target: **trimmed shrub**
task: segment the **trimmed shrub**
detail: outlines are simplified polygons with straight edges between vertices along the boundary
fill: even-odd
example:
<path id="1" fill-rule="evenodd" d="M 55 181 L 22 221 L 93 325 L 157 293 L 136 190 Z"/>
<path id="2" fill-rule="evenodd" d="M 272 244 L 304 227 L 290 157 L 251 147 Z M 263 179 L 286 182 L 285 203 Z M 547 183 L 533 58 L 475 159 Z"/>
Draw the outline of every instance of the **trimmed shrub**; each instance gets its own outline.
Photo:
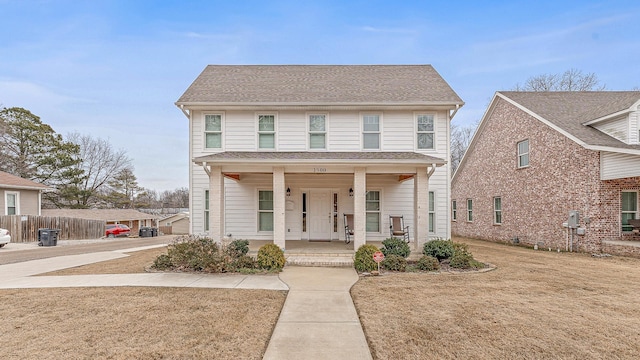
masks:
<path id="1" fill-rule="evenodd" d="M 265 244 L 259 249 L 257 257 L 257 262 L 260 268 L 271 270 L 281 270 L 284 266 L 286 261 L 284 255 L 283 251 L 277 245 L 273 244 Z"/>
<path id="2" fill-rule="evenodd" d="M 452 241 L 448 240 L 433 240 L 424 244 L 423 250 L 423 254 L 429 256 L 435 257 L 440 261 L 450 258 L 454 255 L 454 246 Z"/>
<path id="3" fill-rule="evenodd" d="M 166 254 L 161 254 L 154 260 L 153 265 L 152 267 L 159 270 L 164 270 L 171 269 L 173 266 L 171 260 L 171 258 Z"/>
<path id="4" fill-rule="evenodd" d="M 253 257 L 246 255 L 242 255 L 232 260 L 231 265 L 232 268 L 237 271 L 241 269 L 254 269 L 257 267 L 257 263 L 255 259 Z"/>
<path id="5" fill-rule="evenodd" d="M 233 240 L 228 246 L 227 244 L 226 250 L 227 254 L 233 258 L 238 258 L 247 254 L 249 250 L 249 241 L 247 240 Z"/>
<path id="6" fill-rule="evenodd" d="M 215 241 L 207 237 L 189 236 L 183 236 L 175 239 L 173 244 L 168 245 L 168 255 L 174 268 L 181 270 L 209 271 L 218 272 L 224 271 L 224 267 L 219 263 L 225 261 L 219 252 L 219 248 Z"/>
<path id="7" fill-rule="evenodd" d="M 370 244 L 361 245 L 356 252 L 354 260 L 354 264 L 355 268 L 358 272 L 364 272 L 373 271 L 378 269 L 378 265 L 373 259 L 373 254 L 380 250 L 375 246 Z"/>
<path id="8" fill-rule="evenodd" d="M 454 255 L 450 258 L 449 266 L 453 268 L 463 269 L 478 268 L 483 268 L 484 264 L 481 263 L 474 259 L 472 254 L 468 250 L 468 245 L 461 243 L 454 243 Z"/>
<path id="9" fill-rule="evenodd" d="M 417 261 L 416 266 L 419 270 L 426 271 L 434 271 L 439 270 L 440 266 L 438 259 L 434 257 L 426 255 L 424 255 Z"/>
<path id="10" fill-rule="evenodd" d="M 392 271 L 396 271 L 405 272 L 407 265 L 407 260 L 402 256 L 394 254 L 390 254 L 390 255 L 385 257 L 385 259 L 381 262 L 381 266 L 388 270 Z"/>
<path id="11" fill-rule="evenodd" d="M 380 250 L 386 257 L 390 255 L 398 255 L 406 259 L 410 254 L 410 249 L 409 244 L 402 239 L 396 237 L 392 237 L 386 239 L 382 242 L 383 246 Z"/>

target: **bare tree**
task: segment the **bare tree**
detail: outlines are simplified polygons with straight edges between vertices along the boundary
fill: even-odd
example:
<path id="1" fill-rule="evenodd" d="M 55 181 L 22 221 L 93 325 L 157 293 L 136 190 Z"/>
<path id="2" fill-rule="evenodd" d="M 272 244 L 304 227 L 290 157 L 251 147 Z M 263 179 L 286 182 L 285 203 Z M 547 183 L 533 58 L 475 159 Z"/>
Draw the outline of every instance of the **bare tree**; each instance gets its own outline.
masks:
<path id="1" fill-rule="evenodd" d="M 461 161 L 464 154 L 470 143 L 476 128 L 477 124 L 466 126 L 459 126 L 452 123 L 450 126 L 451 136 L 451 145 L 450 143 L 451 151 L 451 170 L 452 174 L 455 172 Z"/>
<path id="2" fill-rule="evenodd" d="M 113 180 L 115 176 L 123 170 L 131 167 L 131 160 L 126 154 L 126 150 L 114 150 L 112 146 L 108 141 L 98 138 L 94 138 L 88 135 L 82 135 L 78 133 L 72 133 L 67 135 L 68 141 L 79 145 L 81 162 L 77 167 L 84 171 L 85 178 L 78 186 L 78 195 L 69 206 L 84 208 L 95 206 L 99 201 L 99 194 L 101 189 L 107 186 L 109 182 Z"/>
<path id="3" fill-rule="evenodd" d="M 535 91 L 539 92 L 550 91 L 600 91 L 605 89 L 605 85 L 601 83 L 595 73 L 584 73 L 580 70 L 572 68 L 561 74 L 542 74 L 528 78 L 523 86 L 516 84 L 514 91 Z"/>

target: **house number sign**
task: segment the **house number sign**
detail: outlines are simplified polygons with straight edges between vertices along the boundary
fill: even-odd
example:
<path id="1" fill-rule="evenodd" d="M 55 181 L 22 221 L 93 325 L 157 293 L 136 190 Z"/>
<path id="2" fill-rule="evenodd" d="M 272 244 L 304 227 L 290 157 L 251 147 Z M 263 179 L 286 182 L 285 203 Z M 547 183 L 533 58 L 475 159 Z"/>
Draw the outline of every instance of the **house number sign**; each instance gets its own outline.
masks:
<path id="1" fill-rule="evenodd" d="M 326 173 L 327 171 L 327 169 L 322 167 L 314 167 L 314 173 Z"/>

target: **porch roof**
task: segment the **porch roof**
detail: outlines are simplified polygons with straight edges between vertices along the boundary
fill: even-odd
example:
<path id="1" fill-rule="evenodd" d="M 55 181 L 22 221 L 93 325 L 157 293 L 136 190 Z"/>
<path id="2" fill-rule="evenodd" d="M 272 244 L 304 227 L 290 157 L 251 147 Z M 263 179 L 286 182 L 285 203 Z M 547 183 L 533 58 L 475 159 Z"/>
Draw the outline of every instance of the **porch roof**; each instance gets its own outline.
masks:
<path id="1" fill-rule="evenodd" d="M 268 163 L 275 164 L 310 164 L 320 162 L 328 162 L 336 164 L 351 164 L 355 165 L 366 164 L 395 164 L 425 166 L 432 165 L 441 166 L 447 163 L 446 160 L 419 153 L 411 152 L 270 152 L 256 151 L 254 152 L 222 152 L 194 158 L 193 162 L 199 165 L 206 163 L 222 163 L 226 164 L 235 163 L 257 163 L 264 164 Z"/>

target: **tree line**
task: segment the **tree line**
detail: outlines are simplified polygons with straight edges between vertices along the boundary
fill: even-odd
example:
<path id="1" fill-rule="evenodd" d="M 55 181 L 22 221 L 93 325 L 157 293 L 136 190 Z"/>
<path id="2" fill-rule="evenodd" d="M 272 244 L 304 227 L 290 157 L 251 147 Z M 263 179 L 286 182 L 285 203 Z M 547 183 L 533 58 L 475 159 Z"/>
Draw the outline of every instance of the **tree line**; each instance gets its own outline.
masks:
<path id="1" fill-rule="evenodd" d="M 69 134 L 65 137 L 55 132 L 51 126 L 41 121 L 39 117 L 23 107 L 0 108 L 0 170 L 20 177 L 38 182 L 51 187 L 55 190 L 43 193 L 43 208 L 188 208 L 189 191 L 186 187 L 160 192 L 139 186 L 131 160 L 124 150 L 117 150 L 106 140 L 76 133 Z"/>

